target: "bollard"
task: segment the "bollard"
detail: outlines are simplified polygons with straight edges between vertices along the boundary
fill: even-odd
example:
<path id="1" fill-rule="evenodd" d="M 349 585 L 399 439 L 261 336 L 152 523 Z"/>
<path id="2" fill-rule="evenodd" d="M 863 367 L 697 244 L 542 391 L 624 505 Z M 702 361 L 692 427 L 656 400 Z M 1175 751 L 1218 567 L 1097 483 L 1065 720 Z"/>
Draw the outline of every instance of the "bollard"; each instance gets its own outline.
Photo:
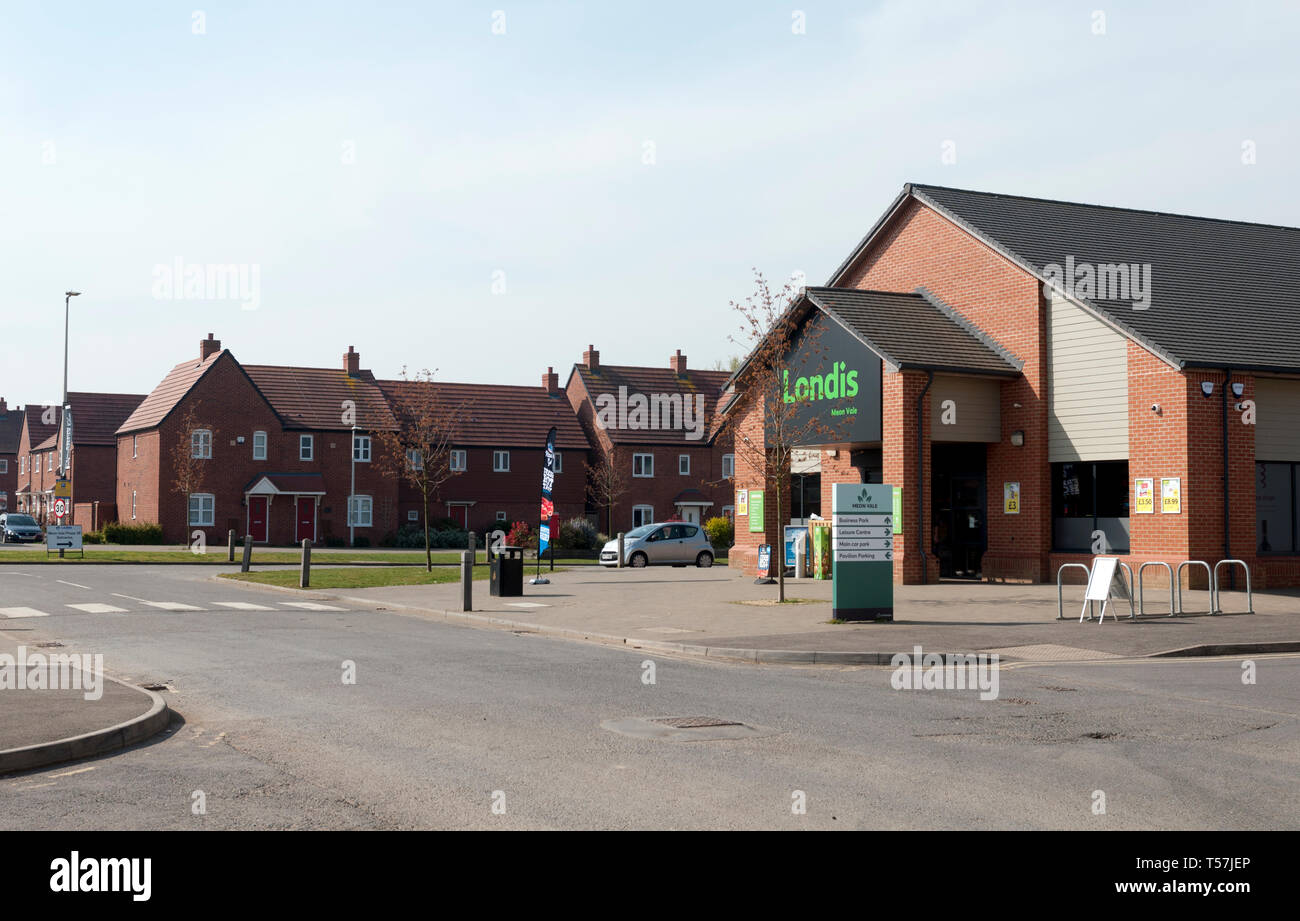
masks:
<path id="1" fill-rule="evenodd" d="M 462 611 L 467 612 L 472 612 L 472 587 L 475 552 L 466 550 L 462 555 L 462 573 L 463 604 Z"/>
<path id="2" fill-rule="evenodd" d="M 310 577 L 311 555 L 312 541 L 305 538 L 302 542 L 302 549 L 300 579 L 300 588 L 305 589 L 310 587 Z"/>
<path id="3" fill-rule="evenodd" d="M 241 572 L 245 573 L 249 572 L 251 563 L 252 544 L 251 535 L 245 535 L 244 539 Z"/>
<path id="4" fill-rule="evenodd" d="M 468 531 L 468 548 L 473 555 L 476 563 L 477 557 L 477 534 L 473 531 Z"/>
<path id="5" fill-rule="evenodd" d="M 233 563 L 235 558 L 235 532 L 233 528 L 228 531 L 228 562 Z"/>
<path id="6" fill-rule="evenodd" d="M 623 568 L 625 563 L 624 558 L 625 536 L 623 532 L 619 532 L 617 535 L 618 551 L 618 559 L 617 568 Z"/>

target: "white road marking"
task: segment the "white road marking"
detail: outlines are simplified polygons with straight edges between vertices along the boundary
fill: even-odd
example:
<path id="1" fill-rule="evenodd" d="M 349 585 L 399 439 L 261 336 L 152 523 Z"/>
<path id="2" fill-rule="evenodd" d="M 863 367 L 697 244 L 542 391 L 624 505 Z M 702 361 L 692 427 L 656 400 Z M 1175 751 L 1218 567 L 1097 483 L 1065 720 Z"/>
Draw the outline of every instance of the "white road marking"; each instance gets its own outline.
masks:
<path id="1" fill-rule="evenodd" d="M 64 606 L 90 614 L 117 613 L 125 613 L 126 609 L 103 603 L 85 603 L 81 604 L 67 604 Z"/>
<path id="2" fill-rule="evenodd" d="M 169 611 L 200 611 L 205 610 L 200 607 L 178 602 L 168 602 L 142 601 L 143 604 Z"/>
<path id="3" fill-rule="evenodd" d="M 90 766 L 82 768 L 49 775 L 51 777 L 64 777 L 96 770 L 96 766 Z"/>
<path id="4" fill-rule="evenodd" d="M 280 602 L 282 605 L 306 610 L 317 611 L 344 611 L 345 609 L 334 606 L 316 603 L 317 602 Z"/>
<path id="5" fill-rule="evenodd" d="M 48 613 L 28 607 L 12 607 L 8 608 L 0 608 L 0 614 L 8 618 L 42 617 L 49 616 Z"/>
<path id="6" fill-rule="evenodd" d="M 56 580 L 56 582 L 74 587 L 83 589 L 90 590 L 91 587 L 82 585 L 77 583 L 74 583 L 63 580 Z"/>
<path id="7" fill-rule="evenodd" d="M 110 593 L 112 596 L 126 599 L 140 602 L 145 603 L 149 603 L 144 599 L 118 593 Z"/>
<path id="8" fill-rule="evenodd" d="M 273 610 L 272 608 L 247 602 L 214 602 L 219 606 L 237 610 L 252 611 L 269 611 Z"/>
<path id="9" fill-rule="evenodd" d="M 513 603 L 507 603 L 508 606 L 513 606 L 523 608 L 536 608 L 549 607 L 550 605 L 540 603 L 528 602 L 517 602 Z"/>

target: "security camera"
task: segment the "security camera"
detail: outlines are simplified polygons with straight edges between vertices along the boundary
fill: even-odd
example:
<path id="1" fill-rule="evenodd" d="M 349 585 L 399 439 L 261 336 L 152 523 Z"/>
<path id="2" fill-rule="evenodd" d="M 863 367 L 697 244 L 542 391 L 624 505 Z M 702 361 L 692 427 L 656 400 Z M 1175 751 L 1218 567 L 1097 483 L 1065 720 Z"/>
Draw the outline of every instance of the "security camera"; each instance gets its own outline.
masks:
<path id="1" fill-rule="evenodd" d="M 1151 411 L 1158 414 L 1161 412 L 1161 408 L 1160 404 L 1155 403 L 1150 406 Z"/>

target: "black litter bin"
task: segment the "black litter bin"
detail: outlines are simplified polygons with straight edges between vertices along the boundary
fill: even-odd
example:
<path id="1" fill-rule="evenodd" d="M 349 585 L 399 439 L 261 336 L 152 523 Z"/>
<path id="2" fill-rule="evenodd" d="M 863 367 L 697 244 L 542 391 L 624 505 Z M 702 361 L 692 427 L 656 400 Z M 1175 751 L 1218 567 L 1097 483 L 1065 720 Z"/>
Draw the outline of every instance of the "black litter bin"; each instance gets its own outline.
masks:
<path id="1" fill-rule="evenodd" d="M 498 597 L 517 597 L 523 595 L 523 548 L 503 545 L 493 557 L 490 570 L 490 595 Z"/>

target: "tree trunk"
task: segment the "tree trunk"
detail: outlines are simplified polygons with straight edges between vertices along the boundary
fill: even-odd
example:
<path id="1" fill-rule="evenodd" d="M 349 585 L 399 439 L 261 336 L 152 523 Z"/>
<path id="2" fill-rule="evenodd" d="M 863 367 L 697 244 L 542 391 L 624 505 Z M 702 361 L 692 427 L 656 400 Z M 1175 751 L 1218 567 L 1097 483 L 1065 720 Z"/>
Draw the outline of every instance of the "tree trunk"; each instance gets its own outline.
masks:
<path id="1" fill-rule="evenodd" d="M 782 524 L 782 476 L 778 471 L 776 483 L 776 522 L 778 542 L 777 546 L 773 548 L 773 554 L 776 558 L 778 577 L 778 603 L 785 603 L 784 566 L 784 528 Z"/>
<path id="2" fill-rule="evenodd" d="M 432 568 L 428 506 L 428 494 L 426 492 L 422 494 L 423 504 L 423 515 L 424 533 L 426 556 L 426 571 L 431 573 Z"/>

